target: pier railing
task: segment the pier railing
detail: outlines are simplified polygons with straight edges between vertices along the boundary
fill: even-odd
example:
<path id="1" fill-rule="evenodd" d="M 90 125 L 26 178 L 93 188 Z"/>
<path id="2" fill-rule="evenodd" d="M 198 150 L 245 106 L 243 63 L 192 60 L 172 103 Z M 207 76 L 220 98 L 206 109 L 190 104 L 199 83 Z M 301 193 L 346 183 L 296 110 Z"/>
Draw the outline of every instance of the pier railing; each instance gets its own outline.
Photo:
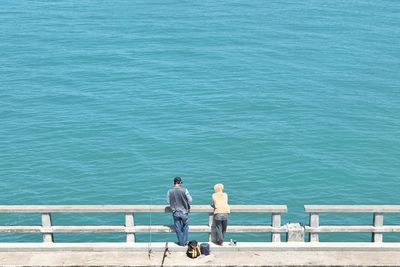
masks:
<path id="1" fill-rule="evenodd" d="M 400 205 L 304 205 L 305 211 L 309 213 L 310 225 L 305 227 L 305 232 L 309 233 L 310 238 L 310 242 L 319 242 L 319 233 L 363 233 L 361 232 L 372 233 L 372 242 L 383 242 L 383 233 L 388 232 L 400 232 L 400 225 L 383 225 L 384 213 L 400 213 Z M 373 213 L 373 218 L 371 225 L 320 225 L 320 220 L 319 213 Z"/>
<path id="2" fill-rule="evenodd" d="M 48 243 L 54 242 L 53 233 L 126 233 L 126 242 L 136 242 L 135 234 L 152 232 L 155 233 L 166 233 L 175 231 L 174 227 L 170 225 L 139 225 L 135 224 L 135 214 L 142 213 L 160 213 L 171 212 L 168 206 L 160 205 L 64 205 L 51 206 L 37 205 L 24 205 L 20 206 L 0 206 L 0 214 L 7 213 L 37 213 L 41 214 L 41 225 L 31 226 L 0 225 L 0 233 L 41 233 L 43 237 L 43 242 Z M 271 225 L 228 225 L 227 232 L 235 233 L 271 233 L 271 242 L 280 242 L 280 234 L 287 232 L 286 226 L 281 226 L 281 214 L 287 212 L 287 205 L 231 205 L 231 213 L 263 213 L 271 214 Z M 109 225 L 89 226 L 81 225 L 77 226 L 63 225 L 52 225 L 52 213 L 121 213 L 125 214 L 125 225 Z M 205 213 L 208 217 L 208 225 L 202 225 L 191 224 L 189 227 L 189 232 L 195 232 L 208 233 L 211 242 L 212 225 L 213 221 L 213 209 L 207 205 L 194 205 L 190 208 L 192 213 Z"/>
<path id="3" fill-rule="evenodd" d="M 0 206 L 0 215 L 6 213 L 32 213 L 41 214 L 41 224 L 31 226 L 21 225 L 0 225 L 0 233 L 40 233 L 43 237 L 43 242 L 50 244 L 54 242 L 53 234 L 58 233 L 124 233 L 126 237 L 126 243 L 135 243 L 137 233 L 167 233 L 176 231 L 173 225 L 143 225 L 135 223 L 135 215 L 142 213 L 167 213 L 171 212 L 168 206 L 162 205 L 55 205 L 50 206 L 40 205 L 28 205 L 12 206 Z M 271 242 L 281 242 L 281 233 L 288 233 L 288 241 L 304 242 L 304 234 L 308 232 L 311 242 L 319 242 L 319 233 L 371 233 L 373 242 L 377 243 L 382 242 L 384 233 L 395 232 L 400 233 L 400 225 L 383 225 L 384 213 L 400 213 L 400 205 L 305 205 L 304 209 L 309 215 L 310 225 L 302 226 L 296 223 L 294 229 L 292 224 L 282 225 L 281 214 L 287 212 L 287 205 L 231 205 L 231 213 L 260 213 L 267 220 L 267 215 L 271 216 L 271 224 L 255 225 L 238 225 L 228 224 L 227 233 L 271 233 Z M 76 214 L 96 213 L 100 214 L 109 213 L 117 213 L 124 214 L 125 220 L 119 225 L 53 225 L 52 217 L 55 213 Z M 320 213 L 372 213 L 372 221 L 370 225 L 320 225 Z M 192 205 L 191 213 L 204 213 L 208 223 L 202 224 L 190 223 L 189 231 L 193 233 L 208 233 L 211 242 L 213 231 L 213 209 L 207 205 Z"/>

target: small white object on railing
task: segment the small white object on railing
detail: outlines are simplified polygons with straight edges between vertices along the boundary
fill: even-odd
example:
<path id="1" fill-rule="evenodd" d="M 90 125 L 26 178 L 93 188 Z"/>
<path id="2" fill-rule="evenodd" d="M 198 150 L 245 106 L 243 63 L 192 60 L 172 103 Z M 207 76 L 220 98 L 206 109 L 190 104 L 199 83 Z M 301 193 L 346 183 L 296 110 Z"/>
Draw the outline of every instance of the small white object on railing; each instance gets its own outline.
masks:
<path id="1" fill-rule="evenodd" d="M 304 226 L 303 226 L 299 223 L 288 223 L 287 225 L 286 223 L 287 231 L 286 236 L 287 242 L 304 242 Z"/>

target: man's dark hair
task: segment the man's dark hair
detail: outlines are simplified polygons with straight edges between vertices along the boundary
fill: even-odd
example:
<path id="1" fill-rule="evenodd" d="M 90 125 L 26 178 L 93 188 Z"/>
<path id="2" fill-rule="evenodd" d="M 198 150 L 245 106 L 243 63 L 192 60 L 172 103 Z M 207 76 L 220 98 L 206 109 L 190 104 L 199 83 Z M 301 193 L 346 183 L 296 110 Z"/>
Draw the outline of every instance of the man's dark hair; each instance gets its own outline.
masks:
<path id="1" fill-rule="evenodd" d="M 174 184 L 182 184 L 182 179 L 179 177 L 175 177 L 174 180 Z"/>

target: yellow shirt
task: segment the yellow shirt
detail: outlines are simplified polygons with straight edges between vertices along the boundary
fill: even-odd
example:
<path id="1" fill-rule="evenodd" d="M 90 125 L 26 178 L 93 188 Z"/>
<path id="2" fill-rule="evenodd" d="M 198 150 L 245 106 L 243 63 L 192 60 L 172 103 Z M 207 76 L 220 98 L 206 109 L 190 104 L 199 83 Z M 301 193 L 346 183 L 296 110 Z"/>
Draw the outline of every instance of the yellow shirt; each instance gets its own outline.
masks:
<path id="1" fill-rule="evenodd" d="M 230 213 L 230 208 L 228 204 L 228 197 L 227 193 L 221 192 L 217 192 L 212 195 L 212 205 L 214 208 L 214 214 L 226 213 Z"/>

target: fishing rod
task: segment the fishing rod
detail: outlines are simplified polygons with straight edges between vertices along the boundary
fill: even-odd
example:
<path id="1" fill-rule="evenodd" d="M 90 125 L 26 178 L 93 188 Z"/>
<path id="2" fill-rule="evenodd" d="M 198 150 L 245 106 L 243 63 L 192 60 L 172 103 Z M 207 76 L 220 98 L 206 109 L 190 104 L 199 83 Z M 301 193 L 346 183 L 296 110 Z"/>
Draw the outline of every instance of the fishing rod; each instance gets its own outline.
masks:
<path id="1" fill-rule="evenodd" d="M 167 257 L 167 253 L 170 254 L 172 253 L 169 251 L 168 244 L 168 240 L 165 244 L 165 247 L 163 256 L 161 264 L 161 267 L 163 267 L 164 262 L 166 257 Z"/>
<path id="2" fill-rule="evenodd" d="M 150 203 L 151 201 L 150 209 L 149 226 L 149 236 L 148 251 L 148 255 L 149 259 L 151 259 L 152 249 L 152 212 L 153 198 L 151 198 Z"/>

